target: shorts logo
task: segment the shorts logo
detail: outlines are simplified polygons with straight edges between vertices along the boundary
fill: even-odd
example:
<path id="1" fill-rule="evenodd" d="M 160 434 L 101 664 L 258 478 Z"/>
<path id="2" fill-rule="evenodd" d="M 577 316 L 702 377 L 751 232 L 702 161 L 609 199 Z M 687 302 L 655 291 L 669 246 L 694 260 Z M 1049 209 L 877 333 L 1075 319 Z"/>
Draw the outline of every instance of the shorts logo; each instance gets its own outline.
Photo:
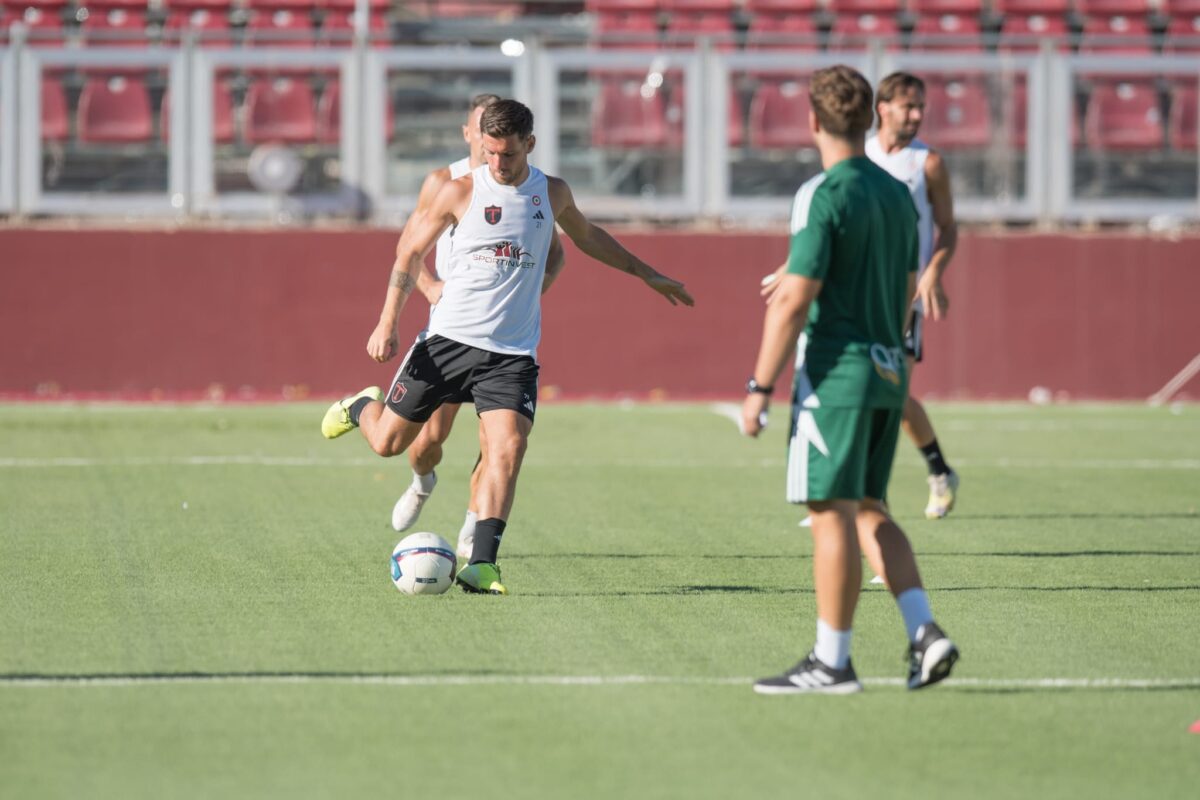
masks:
<path id="1" fill-rule="evenodd" d="M 389 402 L 396 404 L 400 403 L 406 394 L 407 390 L 406 386 L 401 382 L 397 382 L 393 387 L 389 398 Z"/>
<path id="2" fill-rule="evenodd" d="M 498 224 L 501 219 L 502 213 L 502 208 L 499 206 L 487 206 L 484 210 L 484 215 L 485 219 L 489 224 L 494 225 Z"/>
<path id="3" fill-rule="evenodd" d="M 873 343 L 870 348 L 870 354 L 877 373 L 881 378 L 894 385 L 900 386 L 902 382 L 902 375 L 903 357 L 899 348 L 890 348 L 878 343 Z"/>

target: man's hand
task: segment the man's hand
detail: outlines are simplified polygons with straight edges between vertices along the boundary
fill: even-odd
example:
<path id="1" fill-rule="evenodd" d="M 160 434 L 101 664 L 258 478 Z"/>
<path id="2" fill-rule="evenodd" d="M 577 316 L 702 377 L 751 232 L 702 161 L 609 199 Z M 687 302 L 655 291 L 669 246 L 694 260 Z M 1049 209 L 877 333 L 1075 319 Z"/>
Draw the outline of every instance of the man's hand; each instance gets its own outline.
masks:
<path id="1" fill-rule="evenodd" d="M 431 306 L 435 305 L 440 301 L 444 288 L 444 281 L 440 280 L 429 281 L 424 290 L 424 295 Z"/>
<path id="2" fill-rule="evenodd" d="M 367 346 L 368 355 L 377 362 L 385 362 L 395 356 L 398 348 L 398 338 L 394 324 L 390 324 L 381 321 L 370 336 Z"/>
<path id="3" fill-rule="evenodd" d="M 922 302 L 924 317 L 932 317 L 936 322 L 942 319 L 948 314 L 949 300 L 945 293 L 940 280 L 930 269 L 921 278 L 916 288 L 916 298 Z"/>
<path id="4" fill-rule="evenodd" d="M 646 284 L 667 299 L 673 306 L 681 302 L 687 306 L 694 306 L 694 300 L 684 288 L 684 284 L 656 272 L 644 279 Z"/>
<path id="5" fill-rule="evenodd" d="M 746 395 L 743 405 L 741 422 L 742 434 L 756 438 L 767 424 L 767 411 L 770 399 L 768 395 L 758 392 L 751 392 Z"/>
<path id="6" fill-rule="evenodd" d="M 767 275 L 762 279 L 761 284 L 760 294 L 768 305 L 770 303 L 780 285 L 781 279 L 786 272 L 787 266 L 786 262 L 778 267 L 774 272 Z"/>

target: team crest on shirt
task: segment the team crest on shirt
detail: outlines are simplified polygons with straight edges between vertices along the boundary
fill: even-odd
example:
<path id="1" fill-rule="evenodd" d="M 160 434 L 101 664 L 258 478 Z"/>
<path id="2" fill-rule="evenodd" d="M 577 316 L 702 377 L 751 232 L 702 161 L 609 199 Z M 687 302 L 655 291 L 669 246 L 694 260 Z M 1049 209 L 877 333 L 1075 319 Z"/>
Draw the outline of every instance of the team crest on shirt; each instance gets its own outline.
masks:
<path id="1" fill-rule="evenodd" d="M 498 224 L 501 219 L 502 213 L 502 208 L 499 206 L 488 206 L 484 208 L 484 215 L 485 219 L 489 224 L 494 225 Z"/>

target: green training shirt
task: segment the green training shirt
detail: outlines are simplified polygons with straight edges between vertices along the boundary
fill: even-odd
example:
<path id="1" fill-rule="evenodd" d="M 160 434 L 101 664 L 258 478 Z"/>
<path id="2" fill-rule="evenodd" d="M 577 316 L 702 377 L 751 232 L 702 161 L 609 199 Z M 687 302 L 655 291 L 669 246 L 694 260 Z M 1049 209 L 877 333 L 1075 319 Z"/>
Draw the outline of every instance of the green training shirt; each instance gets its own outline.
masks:
<path id="1" fill-rule="evenodd" d="M 804 339 L 803 369 L 797 369 L 797 385 L 802 403 L 812 393 L 821 406 L 901 408 L 907 392 L 907 370 L 902 338 L 909 305 L 907 285 L 909 274 L 918 268 L 917 213 L 906 186 L 863 155 L 842 161 L 801 185 L 793 204 L 788 272 L 822 281 L 823 285 L 809 311 Z"/>

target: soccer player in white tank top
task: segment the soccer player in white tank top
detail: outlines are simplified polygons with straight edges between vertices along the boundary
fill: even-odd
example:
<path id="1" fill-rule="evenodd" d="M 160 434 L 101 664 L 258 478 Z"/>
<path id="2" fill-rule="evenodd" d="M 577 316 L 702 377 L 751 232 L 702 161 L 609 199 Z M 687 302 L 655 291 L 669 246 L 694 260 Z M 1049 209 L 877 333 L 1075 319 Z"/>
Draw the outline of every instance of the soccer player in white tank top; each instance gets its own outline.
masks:
<path id="1" fill-rule="evenodd" d="M 886 77 L 877 88 L 875 102 L 879 125 L 876 135 L 868 140 L 866 150 L 868 156 L 894 176 L 908 185 L 918 211 L 920 252 L 919 275 L 907 339 L 910 368 L 922 358 L 922 330 L 925 319 L 941 320 L 948 311 L 949 302 L 942 285 L 942 279 L 956 248 L 957 232 L 948 172 L 940 154 L 916 138 L 924 115 L 925 87 L 919 78 L 908 73 L 896 72 Z M 959 478 L 946 462 L 931 422 L 923 406 L 910 392 L 904 410 L 902 427 L 926 459 L 929 470 L 930 497 L 924 514 L 930 519 L 941 519 L 954 507 Z"/>
<path id="2" fill-rule="evenodd" d="M 406 531 L 415 524 L 424 505 L 437 483 L 436 468 L 442 459 L 444 442 L 448 439 L 456 416 L 465 398 L 455 398 L 436 409 L 407 453 L 414 477 L 393 507 L 392 524 L 396 531 Z M 481 94 L 473 98 L 462 131 L 470 155 L 428 174 L 422 185 L 415 210 L 405 230 L 413 230 L 416 222 L 428 209 L 437 193 L 445 183 L 460 178 L 484 163 L 479 122 L 485 108 L 501 98 L 493 94 Z M 423 266 L 417 278 L 417 288 L 434 307 L 440 298 L 444 282 L 450 271 L 450 255 L 453 239 L 453 229 L 448 229 L 438 240 L 435 252 L 436 276 Z M 469 558 L 473 547 L 474 525 L 478 516 L 475 498 L 480 470 L 474 469 L 471 476 L 470 493 L 466 515 L 458 536 L 456 549 L 460 558 Z M 564 266 L 564 252 L 556 232 L 552 238 L 542 290 L 546 291 Z"/>
<path id="3" fill-rule="evenodd" d="M 398 353 L 397 318 L 405 302 L 415 288 L 422 261 L 444 230 L 456 225 L 455 262 L 427 336 L 422 333 L 401 366 L 385 401 L 377 386 L 332 404 L 322 421 L 322 435 L 333 439 L 358 426 L 374 451 L 384 457 L 402 454 L 416 438 L 432 410 L 463 389 L 473 393 L 486 453 L 477 496 L 478 513 L 472 557 L 455 578 L 464 591 L 506 595 L 496 561 L 533 420 L 536 403 L 536 346 L 540 336 L 540 299 L 528 282 L 543 279 L 551 226 L 557 223 L 585 255 L 636 277 L 673 304 L 694 305 L 683 284 L 655 271 L 579 212 L 568 184 L 527 164 L 535 144 L 532 112 L 516 100 L 503 100 L 486 108 L 480 122 L 486 166 L 443 186 L 410 234 L 402 236 L 380 319 L 366 346 L 369 356 L 382 363 Z M 503 240 L 483 240 L 487 224 L 504 231 Z M 486 241 L 486 246 L 468 247 L 466 240 Z"/>

